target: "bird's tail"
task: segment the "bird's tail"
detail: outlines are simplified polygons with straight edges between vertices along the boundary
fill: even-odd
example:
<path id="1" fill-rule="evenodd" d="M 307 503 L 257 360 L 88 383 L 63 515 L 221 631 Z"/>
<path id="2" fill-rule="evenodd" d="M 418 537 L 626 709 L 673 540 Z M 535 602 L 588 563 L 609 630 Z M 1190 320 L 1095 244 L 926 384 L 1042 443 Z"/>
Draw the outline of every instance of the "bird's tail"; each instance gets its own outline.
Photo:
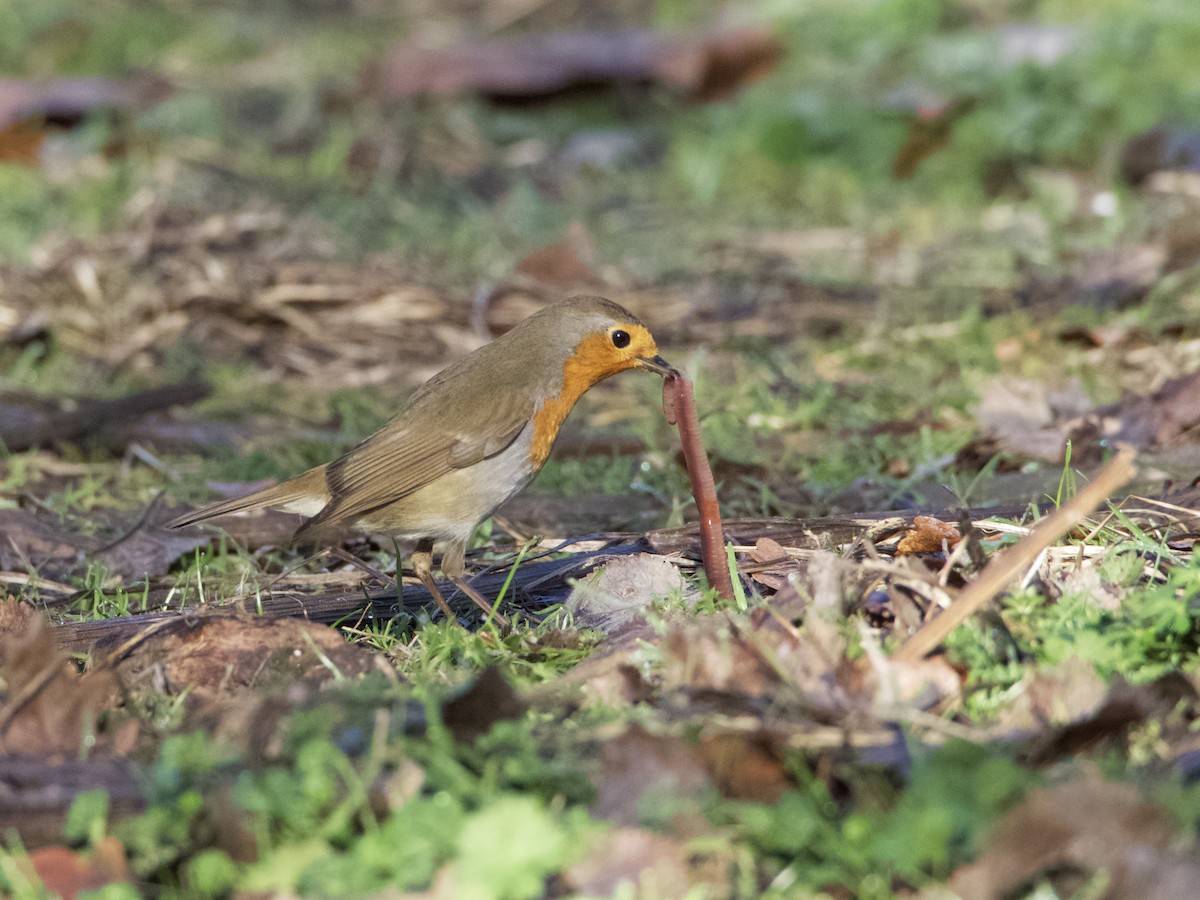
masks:
<path id="1" fill-rule="evenodd" d="M 329 500 L 330 496 L 325 477 L 325 466 L 321 465 L 292 480 L 241 497 L 228 500 L 197 509 L 176 518 L 165 525 L 169 528 L 180 528 L 230 514 L 268 508 L 273 508 L 314 516 Z"/>

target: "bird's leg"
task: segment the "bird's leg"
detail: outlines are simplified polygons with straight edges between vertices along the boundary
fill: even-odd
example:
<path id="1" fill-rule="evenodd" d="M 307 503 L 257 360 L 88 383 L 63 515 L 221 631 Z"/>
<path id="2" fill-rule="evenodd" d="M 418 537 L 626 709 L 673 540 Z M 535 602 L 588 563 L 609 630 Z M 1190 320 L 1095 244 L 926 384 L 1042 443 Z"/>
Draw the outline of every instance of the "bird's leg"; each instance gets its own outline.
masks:
<path id="1" fill-rule="evenodd" d="M 432 575 L 432 557 L 433 541 L 429 539 L 424 539 L 419 542 L 411 555 L 411 561 L 415 575 L 430 594 L 439 607 L 450 621 L 457 622 L 457 617 L 441 593 Z"/>
<path id="2" fill-rule="evenodd" d="M 505 634 L 511 632 L 511 625 L 507 618 L 497 611 L 494 606 L 475 589 L 465 577 L 448 576 L 457 589 L 467 596 L 481 608 L 488 618 L 494 620 Z"/>

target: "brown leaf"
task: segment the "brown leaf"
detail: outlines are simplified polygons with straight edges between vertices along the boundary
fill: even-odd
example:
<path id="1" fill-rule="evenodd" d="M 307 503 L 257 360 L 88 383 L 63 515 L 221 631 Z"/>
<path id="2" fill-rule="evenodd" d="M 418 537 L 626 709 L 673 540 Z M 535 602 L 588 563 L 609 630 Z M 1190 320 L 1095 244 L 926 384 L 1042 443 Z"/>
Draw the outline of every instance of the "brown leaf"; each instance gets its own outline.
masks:
<path id="1" fill-rule="evenodd" d="M 783 764 L 783 760 L 767 734 L 747 734 L 739 732 L 723 732 L 701 737 L 697 752 L 715 786 L 725 798 L 763 803 L 775 803 L 782 793 L 794 786 Z"/>
<path id="2" fill-rule="evenodd" d="M 1161 447 L 1169 445 L 1200 426 L 1200 370 L 1191 374 L 1170 379 L 1149 396 L 1128 394 L 1115 404 L 1099 407 L 1085 417 L 1084 422 L 1072 436 L 1087 437 L 1126 444 L 1136 447 Z"/>
<path id="3" fill-rule="evenodd" d="M 36 81 L 12 78 L 0 78 L 0 126 L 38 116 L 61 120 L 75 119 L 95 110 L 112 109 L 140 111 L 166 99 L 173 89 L 160 77 L 149 74 L 129 79 L 112 79 L 96 77 L 67 78 Z"/>
<path id="4" fill-rule="evenodd" d="M 1008 377 L 994 379 L 987 385 L 975 414 L 982 431 L 1002 449 L 1055 463 L 1061 462 L 1071 420 L 1091 409 L 1091 402 L 1077 383 L 1073 382 L 1067 389 L 1055 392 L 1040 383 Z"/>
<path id="5" fill-rule="evenodd" d="M 46 576 L 54 577 L 81 561 L 85 550 L 63 535 L 61 527 L 56 527 L 30 511 L 17 509 L 0 510 L 0 569 L 21 571 L 31 567 Z"/>
<path id="6" fill-rule="evenodd" d="M 940 552 L 945 547 L 953 548 L 961 539 L 961 535 L 955 525 L 930 516 L 916 516 L 898 543 L 896 550 L 897 556 Z"/>
<path id="7" fill-rule="evenodd" d="M 17 600 L 0 601 L 0 620 L 5 626 L 0 633 L 0 671 L 3 687 L 0 697 L 0 753 L 51 756 L 77 754 L 83 745 L 84 735 L 96 735 L 96 715 L 112 706 L 116 700 L 114 679 L 108 671 L 92 671 L 80 676 L 72 663 L 56 650 L 52 631 L 41 614 L 23 612 Z"/>
<path id="8" fill-rule="evenodd" d="M 73 900 L 79 893 L 98 889 L 108 884 L 131 881 L 124 848 L 116 838 L 109 836 L 101 839 L 92 850 L 85 852 L 75 851 L 63 846 L 44 847 L 29 854 L 30 867 L 46 888 L 66 900 Z"/>
<path id="9" fill-rule="evenodd" d="M 42 576 L 60 580 L 71 574 L 80 574 L 93 560 L 102 563 L 109 575 L 125 579 L 152 577 L 164 574 L 180 557 L 210 542 L 210 534 L 197 530 L 181 533 L 134 525 L 131 532 L 106 548 L 95 538 L 72 532 L 36 513 L 25 510 L 0 510 L 0 568 L 11 570 L 36 569 Z"/>
<path id="10" fill-rule="evenodd" d="M 698 794 L 711 783 L 704 767 L 697 758 L 696 748 L 680 737 L 653 735 L 639 725 L 633 725 L 619 736 L 606 742 L 601 752 L 601 770 L 596 779 L 597 798 L 591 810 L 597 817 L 625 826 L 638 826 L 646 817 L 659 818 L 664 809 L 674 813 L 673 820 L 687 831 L 688 812 L 694 813 Z"/>
<path id="11" fill-rule="evenodd" d="M 754 549 L 750 551 L 750 556 L 753 561 L 761 565 L 779 562 L 790 558 L 785 548 L 777 541 L 768 537 L 762 537 L 757 540 Z"/>
<path id="12" fill-rule="evenodd" d="M 772 70 L 783 52 L 780 42 L 766 29 L 748 28 L 692 36 L 647 30 L 616 32 L 560 32 L 471 41 L 437 49 L 411 39 L 394 46 L 369 78 L 377 92 L 386 97 L 449 94 L 472 90 L 499 97 L 543 96 L 580 84 L 606 84 L 657 81 L 680 90 L 696 99 L 709 100 L 728 96 Z"/>
<path id="13" fill-rule="evenodd" d="M 757 647 L 726 620 L 718 618 L 691 621 L 675 628 L 666 637 L 663 648 L 662 677 L 664 688 L 732 694 L 752 698 L 759 698 L 774 690 L 780 684 L 780 677 Z"/>
<path id="14" fill-rule="evenodd" d="M 442 711 L 443 721 L 458 740 L 472 740 L 486 733 L 495 722 L 517 718 L 524 712 L 525 705 L 498 669 L 490 667 L 483 670 L 470 686 L 445 704 Z"/>
<path id="15" fill-rule="evenodd" d="M 568 232 L 563 240 L 543 246 L 533 251 L 516 264 L 513 272 L 518 276 L 530 279 L 544 286 L 562 291 L 575 291 L 589 287 L 596 288 L 604 285 L 604 279 L 595 271 L 597 252 L 593 240 L 582 223 L 574 222 L 568 228 Z"/>
<path id="16" fill-rule="evenodd" d="M 207 545 L 210 541 L 208 536 L 194 533 L 187 533 L 159 528 L 143 528 L 93 558 L 104 565 L 108 574 L 125 579 L 151 578 L 166 573 L 176 561 L 199 547 Z"/>
<path id="17" fill-rule="evenodd" d="M 1105 781 L 1091 769 L 1083 778 L 1055 786 L 1037 789 L 999 822 L 986 843 L 986 852 L 974 863 L 956 871 L 950 885 L 965 900 L 993 900 L 1008 895 L 1024 884 L 1038 878 L 1052 879 L 1066 871 L 1105 872 L 1109 880 L 1104 896 L 1110 900 L 1132 900 L 1153 897 L 1157 900 L 1186 900 L 1195 896 L 1196 883 L 1200 883 L 1200 862 L 1172 851 L 1171 844 L 1175 829 L 1171 816 L 1162 808 L 1142 800 L 1133 785 Z"/>

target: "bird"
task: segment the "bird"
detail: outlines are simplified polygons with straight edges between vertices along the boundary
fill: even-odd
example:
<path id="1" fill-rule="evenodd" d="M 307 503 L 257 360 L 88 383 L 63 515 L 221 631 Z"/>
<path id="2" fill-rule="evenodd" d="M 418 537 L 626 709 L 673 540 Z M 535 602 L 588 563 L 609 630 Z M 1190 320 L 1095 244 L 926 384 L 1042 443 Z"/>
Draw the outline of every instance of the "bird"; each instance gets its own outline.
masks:
<path id="1" fill-rule="evenodd" d="M 416 543 L 410 558 L 414 573 L 450 621 L 458 621 L 433 578 L 433 553 L 441 549 L 440 567 L 446 578 L 504 627 L 508 624 L 463 577 L 466 545 L 475 527 L 534 478 L 547 461 L 564 421 L 581 396 L 600 381 L 627 370 L 640 368 L 670 379 L 678 372 L 661 356 L 654 336 L 638 318 L 615 302 L 599 296 L 576 296 L 550 304 L 523 320 L 506 333 L 441 370 L 413 393 L 400 413 L 346 453 L 283 483 L 186 513 L 166 524 L 177 529 L 236 513 L 272 508 L 306 516 L 293 538 L 297 543 L 319 543 L 322 534 L 346 528 Z"/>

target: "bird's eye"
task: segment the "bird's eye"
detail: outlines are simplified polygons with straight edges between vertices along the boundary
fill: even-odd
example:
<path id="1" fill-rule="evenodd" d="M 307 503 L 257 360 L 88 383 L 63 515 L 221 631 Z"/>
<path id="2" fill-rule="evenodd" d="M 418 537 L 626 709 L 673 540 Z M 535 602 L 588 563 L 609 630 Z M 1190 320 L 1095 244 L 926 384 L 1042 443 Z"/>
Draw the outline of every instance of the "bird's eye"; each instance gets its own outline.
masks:
<path id="1" fill-rule="evenodd" d="M 611 332 L 610 336 L 614 346 L 619 349 L 627 348 L 631 341 L 631 337 L 629 333 L 621 329 L 616 329 Z"/>

